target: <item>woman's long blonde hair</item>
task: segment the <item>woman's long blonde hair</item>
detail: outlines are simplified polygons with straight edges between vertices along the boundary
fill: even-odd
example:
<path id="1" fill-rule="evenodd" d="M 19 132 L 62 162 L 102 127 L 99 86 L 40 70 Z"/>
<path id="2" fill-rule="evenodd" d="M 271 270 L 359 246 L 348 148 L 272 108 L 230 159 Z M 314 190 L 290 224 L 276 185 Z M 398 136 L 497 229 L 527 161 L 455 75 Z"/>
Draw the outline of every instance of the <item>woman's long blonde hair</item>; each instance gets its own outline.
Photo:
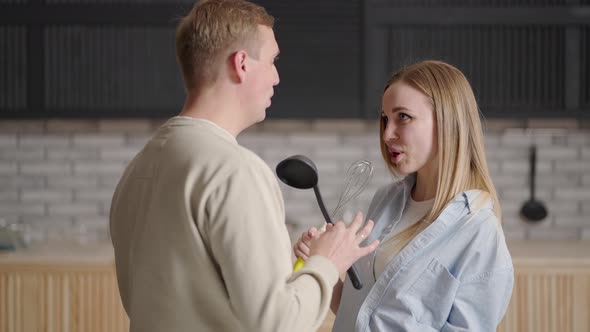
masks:
<path id="1" fill-rule="evenodd" d="M 501 220 L 501 210 L 496 190 L 489 173 L 485 153 L 483 134 L 478 106 L 472 88 L 461 71 L 446 63 L 432 60 L 420 62 L 404 68 L 393 75 L 384 87 L 386 91 L 394 82 L 403 82 L 418 90 L 428 97 L 432 106 L 436 120 L 438 144 L 436 160 L 438 167 L 436 192 L 432 209 L 421 220 L 396 235 L 398 252 L 416 236 L 435 220 L 456 195 L 469 189 L 479 189 L 484 193 L 477 198 L 472 214 L 476 213 L 491 198 L 496 217 Z M 391 162 L 389 152 L 383 140 L 385 124 L 381 119 L 380 130 L 380 143 L 382 156 L 391 172 L 397 176 L 396 166 Z"/>

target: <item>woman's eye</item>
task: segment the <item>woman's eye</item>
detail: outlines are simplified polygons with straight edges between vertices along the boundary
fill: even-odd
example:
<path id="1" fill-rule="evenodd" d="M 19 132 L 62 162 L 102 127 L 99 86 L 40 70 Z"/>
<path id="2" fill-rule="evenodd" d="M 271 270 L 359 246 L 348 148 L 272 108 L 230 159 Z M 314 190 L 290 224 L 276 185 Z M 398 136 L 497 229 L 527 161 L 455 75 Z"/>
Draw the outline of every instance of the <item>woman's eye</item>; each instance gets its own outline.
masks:
<path id="1" fill-rule="evenodd" d="M 386 117 L 383 113 L 381 116 L 381 122 L 382 120 L 383 124 L 387 124 L 388 122 L 388 120 L 387 115 Z"/>
<path id="2" fill-rule="evenodd" d="M 409 114 L 404 113 L 400 113 L 399 115 L 400 119 L 405 120 L 411 119 L 411 116 L 407 115 Z"/>

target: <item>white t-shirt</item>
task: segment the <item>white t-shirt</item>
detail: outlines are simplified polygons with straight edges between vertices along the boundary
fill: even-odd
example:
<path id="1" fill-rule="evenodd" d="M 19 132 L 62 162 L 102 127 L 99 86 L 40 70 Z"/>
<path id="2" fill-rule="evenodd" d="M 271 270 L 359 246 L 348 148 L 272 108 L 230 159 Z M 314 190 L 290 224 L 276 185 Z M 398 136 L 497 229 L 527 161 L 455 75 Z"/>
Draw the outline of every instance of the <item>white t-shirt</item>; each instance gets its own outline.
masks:
<path id="1" fill-rule="evenodd" d="M 402 215 L 399 221 L 392 231 L 392 233 L 377 247 L 374 266 L 375 278 L 378 278 L 384 270 L 390 261 L 394 258 L 397 253 L 394 248 L 398 241 L 392 237 L 413 224 L 426 215 L 432 207 L 434 202 L 434 198 L 420 202 L 416 201 L 410 195 Z"/>

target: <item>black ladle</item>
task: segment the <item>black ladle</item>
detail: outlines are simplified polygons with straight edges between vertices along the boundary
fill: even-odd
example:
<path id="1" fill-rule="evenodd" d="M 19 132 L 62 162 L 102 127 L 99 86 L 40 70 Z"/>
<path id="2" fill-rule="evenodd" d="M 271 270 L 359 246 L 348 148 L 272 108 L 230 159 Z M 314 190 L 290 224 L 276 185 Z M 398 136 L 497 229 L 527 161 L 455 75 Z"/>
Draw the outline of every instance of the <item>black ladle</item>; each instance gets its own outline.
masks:
<path id="1" fill-rule="evenodd" d="M 281 161 L 276 167 L 276 173 L 280 180 L 289 186 L 300 189 L 308 189 L 313 188 L 317 201 L 323 216 L 327 223 L 332 224 L 333 223 L 326 209 L 322 198 L 320 192 L 318 184 L 318 173 L 315 165 L 308 157 L 301 155 L 295 155 Z M 363 285 L 358 277 L 358 273 L 353 264 L 347 271 L 348 276 L 352 283 L 355 289 L 361 289 Z"/>
<path id="2" fill-rule="evenodd" d="M 537 222 L 542 220 L 546 218 L 547 214 L 547 210 L 543 204 L 543 203 L 535 199 L 535 188 L 536 166 L 536 146 L 532 145 L 530 149 L 530 194 L 531 196 L 529 200 L 525 202 L 521 209 L 520 213 L 522 217 L 529 221 L 533 222 Z"/>

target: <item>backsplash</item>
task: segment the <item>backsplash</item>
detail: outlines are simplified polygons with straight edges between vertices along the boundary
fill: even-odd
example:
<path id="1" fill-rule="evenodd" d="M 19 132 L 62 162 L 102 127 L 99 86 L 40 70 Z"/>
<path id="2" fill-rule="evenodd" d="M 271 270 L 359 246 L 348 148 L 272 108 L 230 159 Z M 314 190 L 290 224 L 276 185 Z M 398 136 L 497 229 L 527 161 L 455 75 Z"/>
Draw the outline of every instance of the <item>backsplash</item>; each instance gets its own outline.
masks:
<path id="1" fill-rule="evenodd" d="M 83 241 L 108 240 L 108 214 L 113 190 L 126 164 L 143 145 L 161 121 L 141 120 L 0 120 L 0 217 L 7 222 L 25 225 L 30 241 L 60 241 L 71 237 Z M 509 239 L 590 239 L 590 127 L 588 121 L 560 120 L 487 120 L 486 145 L 489 165 L 502 202 L 504 231 Z M 372 181 L 361 195 L 346 205 L 343 213 L 344 219 L 350 219 L 356 210 L 366 211 L 373 192 L 380 186 L 394 180 L 386 171 L 378 149 L 378 122 L 359 120 L 268 120 L 239 135 L 238 141 L 261 156 L 273 170 L 279 161 L 294 154 L 303 154 L 312 159 L 318 168 L 320 188 L 329 211 L 335 207 L 350 163 L 360 158 L 372 162 L 374 169 Z M 322 224 L 323 220 L 312 190 L 292 189 L 281 183 L 286 204 L 287 222 L 293 238 L 312 225 Z M 532 143 L 538 145 L 536 197 L 545 203 L 549 213 L 546 219 L 536 224 L 529 224 L 519 218 L 519 209 L 529 197 L 529 148 Z"/>

